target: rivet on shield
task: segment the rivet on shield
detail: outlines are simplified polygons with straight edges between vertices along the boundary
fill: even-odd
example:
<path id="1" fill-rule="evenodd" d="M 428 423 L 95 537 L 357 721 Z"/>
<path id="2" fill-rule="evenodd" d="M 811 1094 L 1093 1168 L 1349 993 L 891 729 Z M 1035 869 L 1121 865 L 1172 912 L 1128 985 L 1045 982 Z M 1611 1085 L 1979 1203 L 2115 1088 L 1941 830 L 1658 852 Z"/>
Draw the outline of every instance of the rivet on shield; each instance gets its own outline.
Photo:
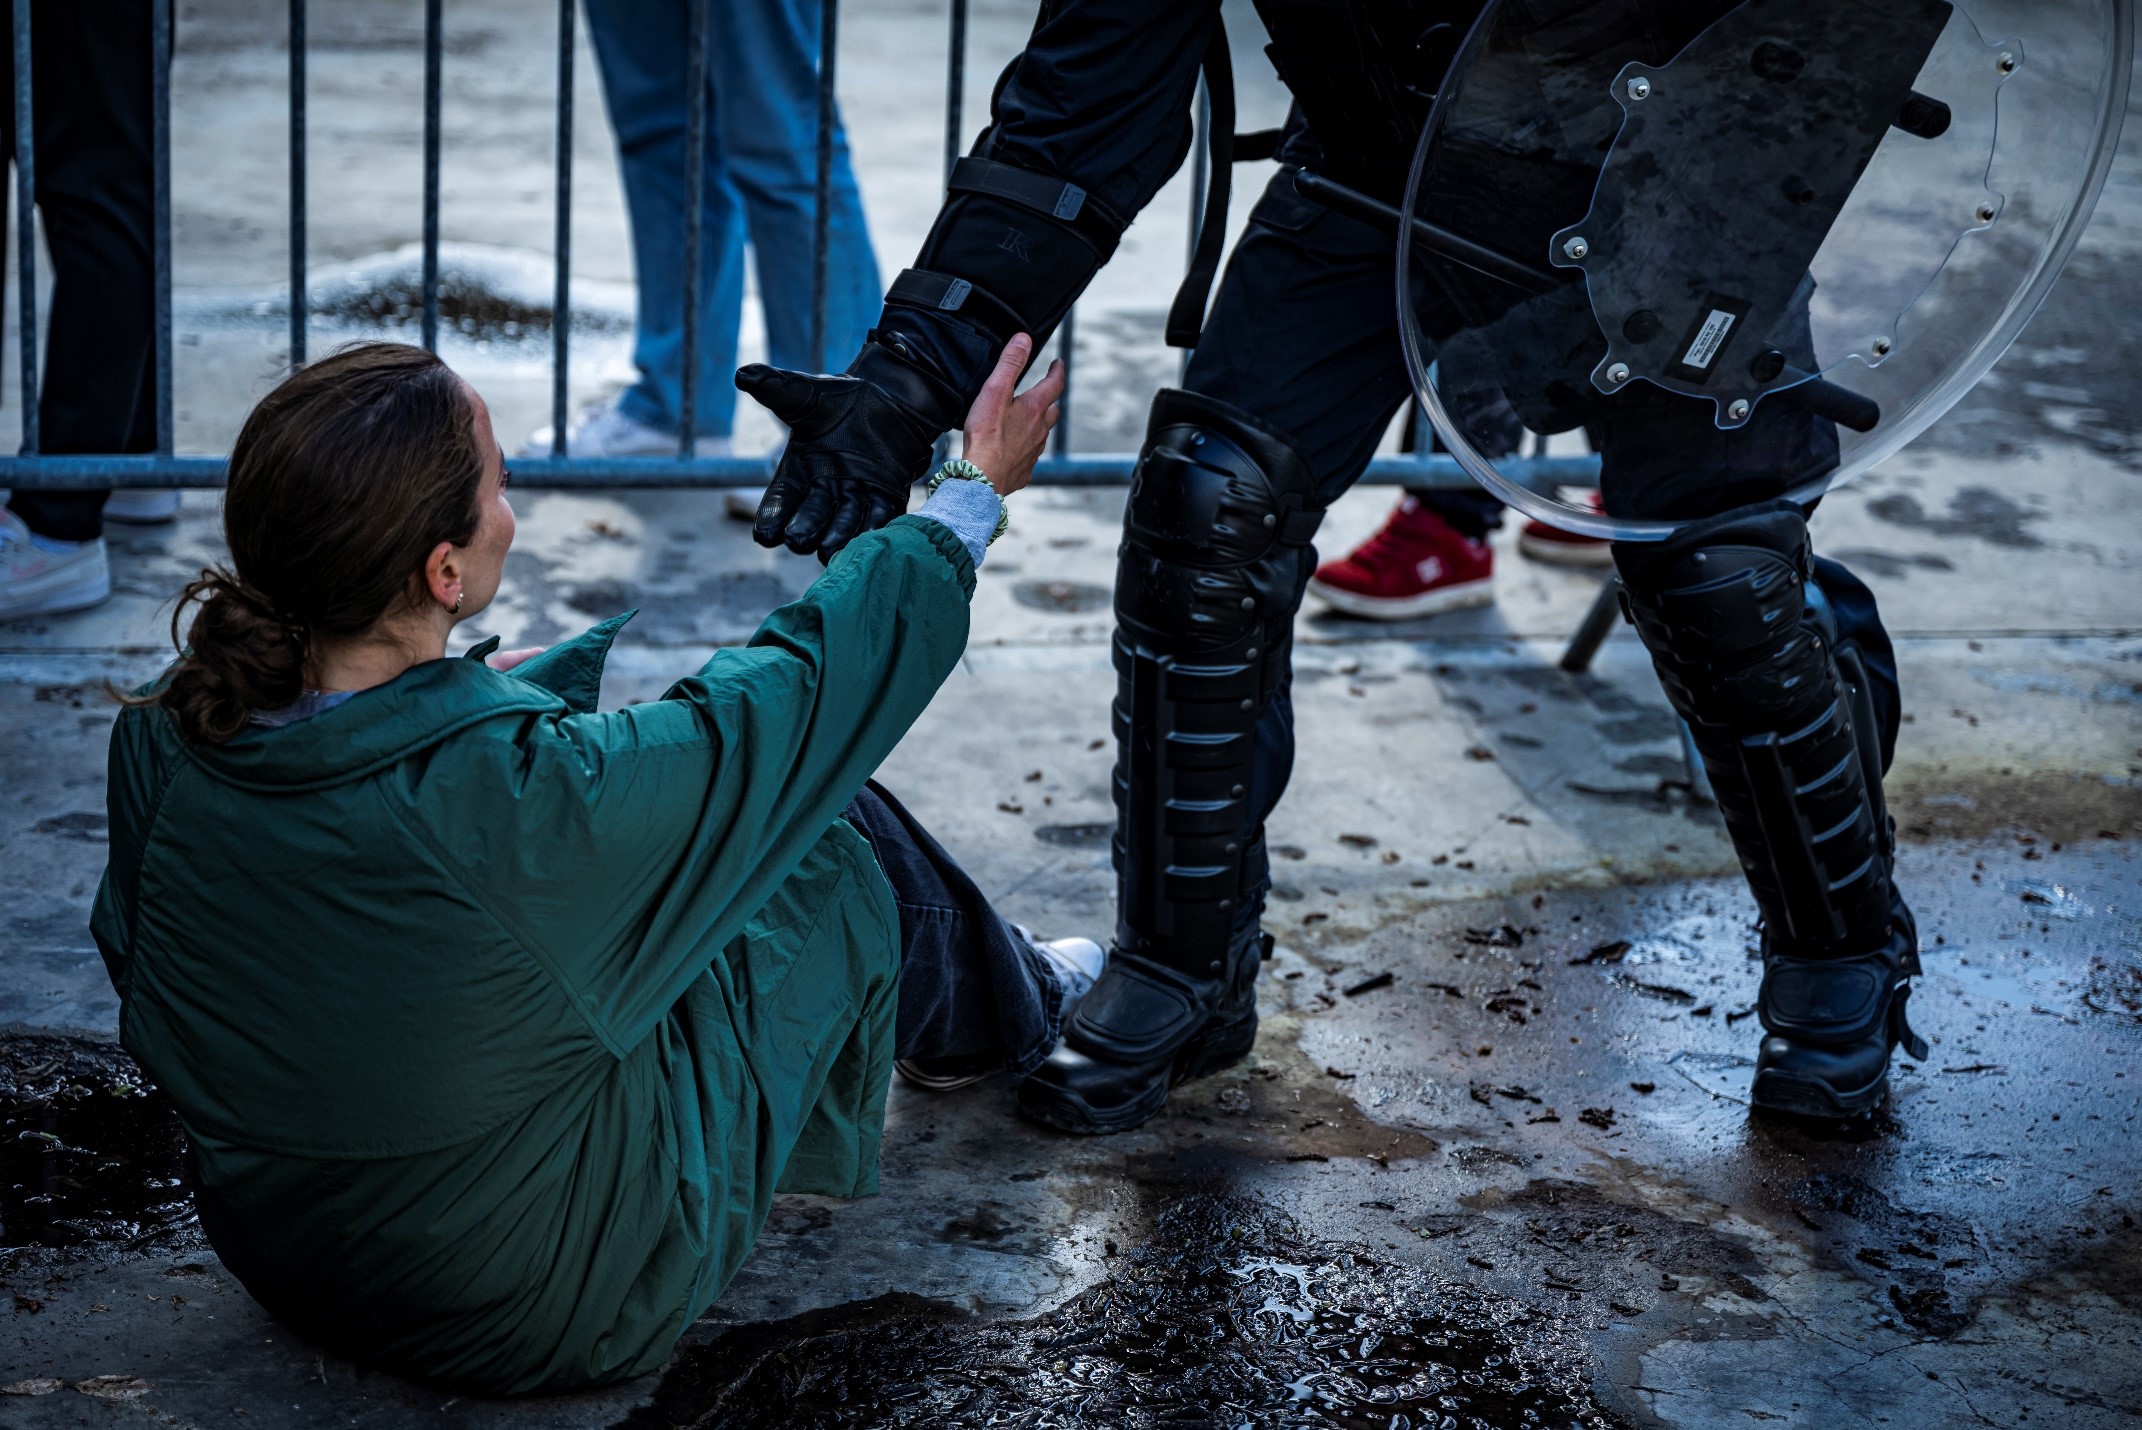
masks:
<path id="1" fill-rule="evenodd" d="M 1631 371 L 1626 363 L 1616 363 L 1607 369 L 1605 376 L 1609 383 L 1618 386 L 1627 382 L 1631 376 Z"/>
<path id="2" fill-rule="evenodd" d="M 1727 415 L 1730 421 L 1737 423 L 1746 421 L 1751 411 L 1750 403 L 1744 399 L 1733 401 L 1727 408 Z"/>
<path id="3" fill-rule="evenodd" d="M 2013 51 L 2002 51 L 1997 58 L 1997 69 L 2004 75 L 2013 73 L 2019 65 L 2019 59 Z"/>
<path id="4" fill-rule="evenodd" d="M 1992 203 L 1988 202 L 1980 205 L 1975 211 L 1976 220 L 1982 224 L 1991 223 L 1997 215 L 1997 209 Z"/>
<path id="5" fill-rule="evenodd" d="M 1875 357 L 1886 357 L 1892 349 L 1893 345 L 1891 339 L 1885 336 L 1876 338 L 1870 348 Z"/>
<path id="6" fill-rule="evenodd" d="M 1626 90 L 1629 98 L 1633 101 L 1643 101 L 1651 95 L 1651 84 L 1647 77 L 1639 75 L 1631 78 L 1627 83 Z"/>
<path id="7" fill-rule="evenodd" d="M 1571 236 L 1563 246 L 1563 251 L 1570 260 L 1580 261 L 1587 257 L 1589 250 L 1588 244 L 1582 236 Z"/>

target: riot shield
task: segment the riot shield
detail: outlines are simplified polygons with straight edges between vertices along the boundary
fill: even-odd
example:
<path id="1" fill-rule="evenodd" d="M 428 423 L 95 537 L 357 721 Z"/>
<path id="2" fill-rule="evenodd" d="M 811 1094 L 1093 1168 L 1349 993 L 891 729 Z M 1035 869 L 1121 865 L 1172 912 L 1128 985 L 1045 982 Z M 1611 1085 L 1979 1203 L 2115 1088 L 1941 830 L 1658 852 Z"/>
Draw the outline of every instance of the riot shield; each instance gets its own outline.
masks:
<path id="1" fill-rule="evenodd" d="M 1898 450 L 1954 404 L 2002 354 L 2046 296 L 2095 206 L 2126 114 L 2134 0 L 1497 0 L 1485 8 L 1450 69 L 1415 152 L 1399 224 L 1399 320 L 1415 390 L 1451 452 L 1479 482 L 1524 511 L 1567 529 L 1618 539 L 1657 539 L 1684 523 L 1767 497 L 1809 501 Z M 1534 489 L 1508 435 L 1511 409 L 1534 434 L 1583 434 L 1601 456 L 1604 511 L 1565 491 Z"/>

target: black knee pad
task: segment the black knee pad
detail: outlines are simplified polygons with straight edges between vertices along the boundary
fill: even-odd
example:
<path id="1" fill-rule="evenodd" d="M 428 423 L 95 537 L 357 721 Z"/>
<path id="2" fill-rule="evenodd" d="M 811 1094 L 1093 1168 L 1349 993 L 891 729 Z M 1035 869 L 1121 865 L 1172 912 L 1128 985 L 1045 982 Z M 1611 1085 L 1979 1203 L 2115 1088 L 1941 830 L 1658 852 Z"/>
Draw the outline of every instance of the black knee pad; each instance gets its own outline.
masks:
<path id="1" fill-rule="evenodd" d="M 1803 513 L 1787 502 L 1744 509 L 1689 527 L 1664 543 L 1615 545 L 1626 609 L 1648 648 L 1673 706 L 1688 723 L 1765 922 L 1769 946 L 1783 956 L 1813 959 L 1848 957 L 1890 946 L 1897 916 L 1889 880 L 1890 834 L 1879 791 L 1880 765 L 1864 671 L 1853 648 L 1840 649 L 1820 601 L 1809 597 L 1812 560 Z"/>
<path id="2" fill-rule="evenodd" d="M 1171 389 L 1156 395 L 1126 510 L 1125 542 L 1117 585 L 1117 615 L 1136 634 L 1181 653 L 1226 647 L 1293 611 L 1297 571 L 1324 513 L 1316 503 L 1312 470 L 1286 439 L 1239 410 L 1215 400 Z"/>
<path id="3" fill-rule="evenodd" d="M 1263 874 L 1260 838 L 1248 810 L 1257 721 L 1287 672 L 1291 626 L 1321 514 L 1309 465 L 1282 436 L 1222 402 L 1167 389 L 1157 396 L 1129 498 L 1115 596 L 1116 627 L 1112 653 L 1119 684 L 1113 715 L 1119 750 L 1113 786 L 1120 817 L 1114 851 L 1119 877 L 1118 946 L 1202 980 L 1224 972 L 1239 897 Z"/>

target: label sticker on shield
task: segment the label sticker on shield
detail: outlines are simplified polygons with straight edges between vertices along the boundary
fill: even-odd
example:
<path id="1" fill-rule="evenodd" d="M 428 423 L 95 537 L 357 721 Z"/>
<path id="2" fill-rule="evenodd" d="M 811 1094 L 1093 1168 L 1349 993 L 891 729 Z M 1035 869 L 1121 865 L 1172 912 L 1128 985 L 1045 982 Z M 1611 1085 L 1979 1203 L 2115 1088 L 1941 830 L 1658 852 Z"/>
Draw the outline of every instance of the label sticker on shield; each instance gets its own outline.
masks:
<path id="1" fill-rule="evenodd" d="M 1700 306 L 1696 317 L 1680 346 L 1682 357 L 1668 368 L 1669 375 L 1697 385 L 1706 384 L 1717 368 L 1717 360 L 1738 331 L 1751 306 L 1747 301 L 1712 292 Z"/>

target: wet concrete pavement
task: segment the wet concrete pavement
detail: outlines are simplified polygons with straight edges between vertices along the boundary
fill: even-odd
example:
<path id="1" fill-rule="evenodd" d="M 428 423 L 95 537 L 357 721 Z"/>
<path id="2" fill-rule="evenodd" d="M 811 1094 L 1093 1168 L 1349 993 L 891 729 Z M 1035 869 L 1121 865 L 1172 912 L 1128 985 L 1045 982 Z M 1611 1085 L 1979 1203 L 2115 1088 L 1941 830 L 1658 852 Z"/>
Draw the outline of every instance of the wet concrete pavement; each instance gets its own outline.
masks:
<path id="1" fill-rule="evenodd" d="M 1899 1068 L 1890 1107 L 1871 1123 L 1839 1130 L 1749 1114 L 1752 919 L 1739 888 L 1722 879 L 1520 894 L 1429 907 L 1361 937 L 1308 937 L 1280 950 L 1268 971 L 1260 1045 L 1246 1065 L 1182 1089 L 1155 1123 L 1128 1137 L 1072 1141 L 1015 1121 L 1001 1085 L 943 1097 L 895 1088 L 880 1199 L 854 1205 L 784 1197 L 752 1259 L 665 1377 L 601 1396 L 515 1405 L 456 1401 L 319 1357 L 259 1313 L 183 1227 L 136 1249 L 11 1252 L 4 1279 L 17 1300 L 0 1352 L 0 1384 L 60 1380 L 63 1388 L 0 1403 L 16 1425 L 100 1423 L 150 1408 L 188 1424 L 244 1411 L 280 1423 L 400 1424 L 411 1409 L 470 1424 L 688 1424 L 719 1404 L 719 1423 L 934 1424 L 999 1410 L 1055 1408 L 1038 1423 L 1155 1423 L 1190 1405 L 1213 1418 L 1168 1423 L 1375 1424 L 1431 1404 L 1464 1424 L 2123 1425 L 2142 1403 L 2136 1117 L 2142 1098 L 2142 940 L 2132 839 L 2009 836 L 1907 846 L 1903 871 L 1926 929 L 1928 973 L 1913 1009 L 1934 1056 Z M 115 1401 L 95 1376 L 142 1381 Z"/>
<path id="2" fill-rule="evenodd" d="M 118 1010 L 83 924 L 103 858 L 104 679 L 141 679 L 164 659 L 163 602 L 220 545 L 213 499 L 196 495 L 173 527 L 113 529 L 118 596 L 98 612 L 0 629 L 0 1247 L 0 1426 L 185 1425 L 1187 1424 L 2121 1426 L 2142 1415 L 2142 1245 L 2135 1226 L 2142 1032 L 2142 411 L 2133 402 L 2142 144 L 2132 135 L 2075 269 L 1995 376 L 1921 443 L 1823 504 L 1815 539 L 1867 576 L 1898 639 L 1908 719 L 1888 787 L 1928 966 L 1911 1010 L 1933 1057 L 1899 1067 L 1883 1114 L 1840 1130 L 1749 1114 L 1753 916 L 1713 810 L 1690 790 L 1669 711 L 1639 647 L 1621 630 L 1581 678 L 1553 667 L 1598 578 L 1522 562 L 1504 531 L 1494 609 L 1376 629 L 1306 613 L 1298 631 L 1299 767 L 1270 832 L 1276 874 L 1259 1046 L 1246 1065 L 1186 1087 L 1139 1133 L 1075 1141 L 1017 1121 L 1009 1087 L 892 1095 L 881 1197 L 857 1204 L 782 1198 L 751 1260 L 663 1374 L 597 1394 L 517 1403 L 471 1401 L 364 1371 L 307 1347 L 254 1306 L 192 1229 L 162 1110 L 108 1045 Z M 981 577 L 970 655 L 883 775 L 1013 916 L 1051 934 L 1108 927 L 1108 590 L 1121 493 L 1027 494 Z M 811 580 L 816 564 L 757 550 L 709 494 L 519 496 L 520 540 L 483 632 L 540 643 L 634 605 L 605 700 L 647 699 Z M 279 357 L 275 5 L 217 0 L 181 14 L 180 171 L 182 434 L 214 451 Z M 540 421 L 545 383 L 525 234 L 547 232 L 546 38 L 502 3 L 455 3 L 448 129 L 464 141 L 448 213 L 473 307 L 528 326 L 461 334 L 448 349 L 515 429 Z M 364 0 L 323 15 L 314 97 L 324 150 L 317 283 L 356 295 L 317 340 L 355 335 L 365 293 L 391 292 L 414 230 L 413 5 Z M 911 75 L 936 64 L 938 11 L 850 6 L 847 101 L 883 254 L 913 247 L 935 185 L 934 93 L 917 102 Z M 1182 238 L 1177 201 L 1163 198 L 1082 314 L 1080 443 L 1127 446 L 1150 388 L 1173 370 L 1156 334 Z M 581 135 L 582 397 L 621 380 L 630 277 L 606 140 L 592 106 Z M 978 5 L 970 115 L 1028 11 Z M 1342 550 L 1382 519 L 1389 493 L 1359 492 L 1333 510 L 1320 544 Z M 1267 78 L 1237 25 L 1239 72 Z"/>

